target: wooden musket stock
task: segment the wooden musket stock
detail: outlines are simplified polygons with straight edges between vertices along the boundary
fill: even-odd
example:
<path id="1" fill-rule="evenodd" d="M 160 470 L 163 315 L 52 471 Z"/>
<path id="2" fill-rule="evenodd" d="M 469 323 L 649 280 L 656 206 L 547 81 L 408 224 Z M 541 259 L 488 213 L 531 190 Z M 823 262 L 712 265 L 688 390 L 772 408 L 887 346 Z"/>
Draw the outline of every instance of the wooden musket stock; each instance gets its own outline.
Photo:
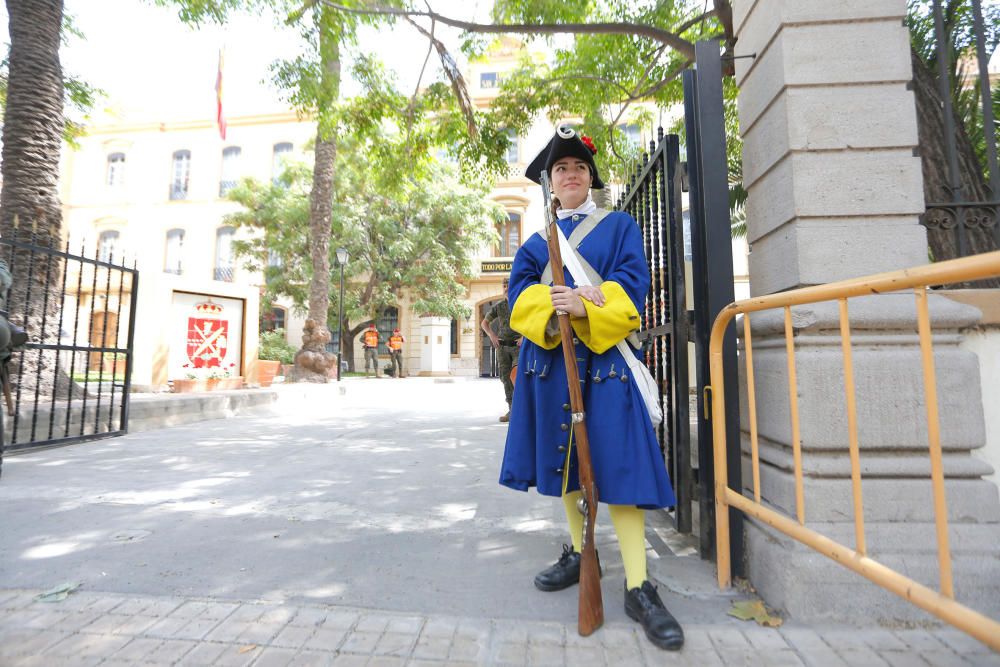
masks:
<path id="1" fill-rule="evenodd" d="M 581 636 L 589 636 L 603 624 L 603 607 L 599 568 L 594 540 L 594 531 L 598 501 L 598 493 L 594 479 L 584 412 L 583 400 L 572 330 L 569 315 L 561 311 L 557 313 L 572 413 L 573 438 L 576 446 L 583 505 L 580 509 L 584 516 L 584 525 L 579 588 L 578 631 Z M 541 176 L 546 224 L 546 235 L 554 285 L 566 286 L 555 218 L 551 209 L 551 190 L 547 171 L 543 170 Z"/>

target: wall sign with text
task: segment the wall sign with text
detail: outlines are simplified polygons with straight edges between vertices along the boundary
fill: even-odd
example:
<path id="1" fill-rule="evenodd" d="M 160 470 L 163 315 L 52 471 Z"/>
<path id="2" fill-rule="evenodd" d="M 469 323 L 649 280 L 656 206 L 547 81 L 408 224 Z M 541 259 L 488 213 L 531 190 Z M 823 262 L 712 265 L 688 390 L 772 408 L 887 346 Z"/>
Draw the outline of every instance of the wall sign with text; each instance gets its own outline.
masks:
<path id="1" fill-rule="evenodd" d="M 487 261 L 485 260 L 481 262 L 481 273 L 510 273 L 512 266 L 512 261 Z"/>

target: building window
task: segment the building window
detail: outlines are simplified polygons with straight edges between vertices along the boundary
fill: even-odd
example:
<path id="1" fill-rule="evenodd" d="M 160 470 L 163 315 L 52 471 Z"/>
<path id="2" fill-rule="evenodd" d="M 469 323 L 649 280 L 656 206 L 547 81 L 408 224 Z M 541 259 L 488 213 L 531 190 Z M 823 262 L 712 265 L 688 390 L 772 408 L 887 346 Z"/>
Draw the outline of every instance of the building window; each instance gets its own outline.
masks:
<path id="1" fill-rule="evenodd" d="M 515 130 L 508 129 L 504 131 L 509 140 L 506 156 L 506 160 L 508 164 L 515 164 L 520 161 L 519 146 L 519 140 Z"/>
<path id="2" fill-rule="evenodd" d="M 182 255 L 184 236 L 185 234 L 183 229 L 171 229 L 166 233 L 165 254 L 164 272 L 177 275 L 182 275 Z"/>
<path id="3" fill-rule="evenodd" d="M 116 152 L 108 155 L 107 160 L 107 177 L 106 182 L 109 187 L 118 187 L 122 186 L 124 182 L 125 154 L 120 152 Z"/>
<path id="4" fill-rule="evenodd" d="M 235 233 L 235 229 L 231 227 L 222 227 L 217 230 L 216 237 L 216 246 L 214 276 L 215 280 L 227 282 L 233 282 L 234 278 L 233 253 L 232 244 Z"/>
<path id="5" fill-rule="evenodd" d="M 500 244 L 495 250 L 495 256 L 500 257 L 512 257 L 516 252 L 520 244 L 520 231 L 521 215 L 517 213 L 508 212 L 508 221 L 498 224 L 497 229 L 500 239 Z"/>
<path id="6" fill-rule="evenodd" d="M 493 89 L 498 87 L 501 81 L 500 75 L 496 72 L 482 72 L 480 75 L 480 87 L 486 89 Z"/>
<path id="7" fill-rule="evenodd" d="M 376 326 L 380 336 L 378 351 L 379 355 L 388 355 L 388 338 L 391 334 L 394 328 L 398 328 L 398 309 L 393 306 L 386 306 L 381 311 L 376 321 Z"/>
<path id="8" fill-rule="evenodd" d="M 189 150 L 180 150 L 173 153 L 173 159 L 172 180 L 170 190 L 170 200 L 183 200 L 187 198 L 188 192 L 191 158 L 191 154 Z"/>
<path id="9" fill-rule="evenodd" d="M 97 257 L 98 261 L 107 262 L 111 262 L 115 255 L 119 253 L 119 245 L 120 235 L 118 231 L 110 230 L 100 232 L 98 240 Z"/>
<path id="10" fill-rule="evenodd" d="M 241 148 L 237 146 L 232 146 L 224 149 L 222 155 L 222 165 L 219 190 L 219 197 L 225 197 L 236 185 L 240 176 L 240 166 Z"/>
<path id="11" fill-rule="evenodd" d="M 286 309 L 277 306 L 262 315 L 260 327 L 261 331 L 271 332 L 280 329 L 284 330 L 286 327 Z"/>
<path id="12" fill-rule="evenodd" d="M 293 149 L 292 143 L 286 142 L 282 142 L 273 145 L 272 168 L 272 181 L 274 185 L 279 185 L 281 176 L 287 164 L 288 159 Z"/>
<path id="13" fill-rule="evenodd" d="M 450 325 L 450 354 L 453 356 L 459 356 L 459 321 L 456 319 L 452 319 Z"/>

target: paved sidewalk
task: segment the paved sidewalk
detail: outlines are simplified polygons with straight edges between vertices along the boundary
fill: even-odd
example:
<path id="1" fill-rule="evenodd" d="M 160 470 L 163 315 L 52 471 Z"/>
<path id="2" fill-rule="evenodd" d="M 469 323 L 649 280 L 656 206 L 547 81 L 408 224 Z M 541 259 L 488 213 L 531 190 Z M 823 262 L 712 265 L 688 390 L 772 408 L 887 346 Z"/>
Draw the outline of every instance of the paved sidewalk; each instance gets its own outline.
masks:
<path id="1" fill-rule="evenodd" d="M 591 637 L 578 637 L 574 626 L 547 622 L 393 613 L 338 606 L 315 606 L 113 594 L 78 591 L 59 603 L 33 601 L 39 590 L 1 590 L 0 595 L 0 664 L 13 667 L 176 665 L 320 666 L 455 667 L 470 665 L 606 666 L 658 665 L 727 666 L 735 665 L 898 666 L 1000 665 L 1000 656 L 956 630 L 826 628 L 821 633 L 804 627 L 762 628 L 749 624 L 737 629 L 727 625 L 686 625 L 686 646 L 680 653 L 661 652 L 644 639 L 635 623 L 610 622 Z"/>
<path id="2" fill-rule="evenodd" d="M 359 380 L 342 385 L 281 387 L 276 410 L 8 457 L 0 488 L 0 667 L 122 665 L 544 665 L 629 667 L 636 665 L 1000 666 L 1000 655 L 957 631 L 930 624 L 920 629 L 802 626 L 793 619 L 777 630 L 734 619 L 725 612 L 747 592 L 718 589 L 711 564 L 698 558 L 696 536 L 676 534 L 664 512 L 649 512 L 646 532 L 649 572 L 669 608 L 684 625 L 688 642 L 680 654 L 655 649 L 622 611 L 624 572 L 610 520 L 601 507 L 595 538 L 604 569 L 605 626 L 588 639 L 576 635 L 576 589 L 542 594 L 530 584 L 538 568 L 554 561 L 566 536 L 562 504 L 534 493 L 513 493 L 495 483 L 506 427 L 496 421 L 505 405 L 499 381 Z M 34 601 L 37 594 L 65 582 L 80 582 L 81 588 L 59 603 Z"/>

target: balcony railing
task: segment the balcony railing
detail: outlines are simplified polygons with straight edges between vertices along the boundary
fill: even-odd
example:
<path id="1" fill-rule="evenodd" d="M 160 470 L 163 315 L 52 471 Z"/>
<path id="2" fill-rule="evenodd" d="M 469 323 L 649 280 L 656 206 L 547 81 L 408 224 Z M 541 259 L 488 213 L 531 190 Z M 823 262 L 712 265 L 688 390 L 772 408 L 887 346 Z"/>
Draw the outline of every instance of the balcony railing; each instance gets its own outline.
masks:
<path id="1" fill-rule="evenodd" d="M 229 282 L 233 282 L 235 272 L 232 267 L 215 267 L 214 272 L 214 279 L 218 281 Z"/>

